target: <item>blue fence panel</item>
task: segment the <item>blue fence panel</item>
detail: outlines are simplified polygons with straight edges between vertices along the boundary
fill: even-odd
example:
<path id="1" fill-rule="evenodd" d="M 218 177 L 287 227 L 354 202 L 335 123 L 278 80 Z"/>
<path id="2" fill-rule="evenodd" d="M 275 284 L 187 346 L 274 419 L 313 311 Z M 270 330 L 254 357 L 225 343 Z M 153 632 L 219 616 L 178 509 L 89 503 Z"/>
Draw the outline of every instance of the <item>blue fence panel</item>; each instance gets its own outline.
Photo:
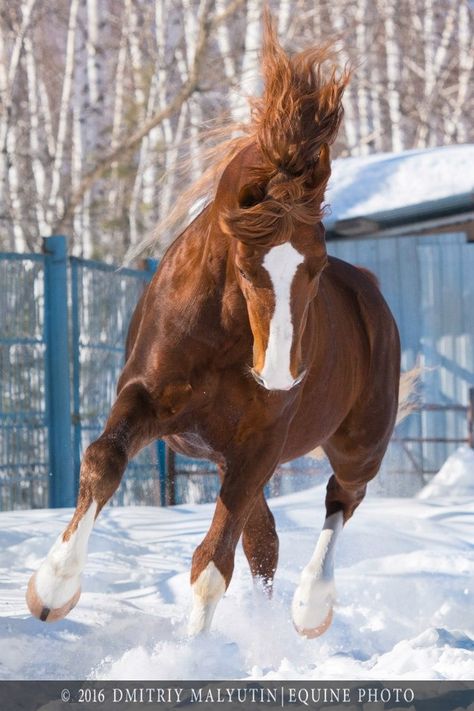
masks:
<path id="1" fill-rule="evenodd" d="M 402 423 L 397 430 L 384 462 L 384 471 L 374 484 L 374 489 L 381 483 L 385 492 L 392 490 L 395 494 L 399 485 L 406 494 L 411 484 L 414 490 L 425 480 L 425 475 L 437 472 L 448 456 L 468 438 L 467 418 L 468 390 L 474 383 L 473 363 L 474 341 L 473 315 L 474 293 L 474 245 L 467 242 L 464 232 L 414 237 L 393 237 L 374 240 L 352 240 L 328 243 L 328 251 L 333 255 L 371 269 L 379 278 L 382 291 L 394 314 L 400 330 L 402 349 L 402 366 L 406 371 L 418 363 L 423 367 L 421 397 L 425 407 Z"/>
<path id="2" fill-rule="evenodd" d="M 46 348 L 44 310 L 44 257 L 40 254 L 30 255 L 1 254 L 0 262 L 0 510 L 16 509 L 48 506 L 50 477 L 47 410 L 45 398 Z"/>
<path id="3" fill-rule="evenodd" d="M 438 438 L 445 441 L 426 441 L 423 445 L 423 459 L 425 471 L 436 471 L 440 465 L 466 435 L 466 413 L 459 408 L 459 404 L 467 405 L 469 401 L 469 390 L 474 384 L 474 245 L 466 242 L 462 235 L 452 234 L 443 239 L 433 237 L 418 245 L 418 259 L 421 269 L 420 333 L 421 349 L 425 371 L 424 383 L 426 401 L 441 405 L 440 410 L 427 410 L 422 413 L 422 427 L 431 440 Z"/>
<path id="4" fill-rule="evenodd" d="M 124 364 L 124 346 L 130 318 L 143 290 L 153 273 L 153 267 L 147 270 L 117 269 L 112 266 L 88 260 L 71 258 L 71 307 L 73 370 L 73 432 L 76 486 L 79 479 L 80 460 L 86 447 L 100 435 L 115 397 L 118 379 Z M 164 501 L 164 478 L 162 445 L 158 442 L 142 451 L 130 464 L 119 489 L 111 501 L 112 505 L 135 504 L 158 505 Z"/>

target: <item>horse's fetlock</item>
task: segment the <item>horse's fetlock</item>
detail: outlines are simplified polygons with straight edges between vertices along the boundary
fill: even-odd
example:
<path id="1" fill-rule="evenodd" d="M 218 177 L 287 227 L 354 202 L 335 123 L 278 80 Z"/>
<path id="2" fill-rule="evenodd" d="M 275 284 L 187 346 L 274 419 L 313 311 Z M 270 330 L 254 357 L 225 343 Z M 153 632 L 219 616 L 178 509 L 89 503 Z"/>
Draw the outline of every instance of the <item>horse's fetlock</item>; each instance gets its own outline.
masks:
<path id="1" fill-rule="evenodd" d="M 210 561 L 206 567 L 198 576 L 193 585 L 193 589 L 196 595 L 207 600 L 211 600 L 220 599 L 224 593 L 227 587 L 224 577 L 217 568 L 213 561 Z"/>

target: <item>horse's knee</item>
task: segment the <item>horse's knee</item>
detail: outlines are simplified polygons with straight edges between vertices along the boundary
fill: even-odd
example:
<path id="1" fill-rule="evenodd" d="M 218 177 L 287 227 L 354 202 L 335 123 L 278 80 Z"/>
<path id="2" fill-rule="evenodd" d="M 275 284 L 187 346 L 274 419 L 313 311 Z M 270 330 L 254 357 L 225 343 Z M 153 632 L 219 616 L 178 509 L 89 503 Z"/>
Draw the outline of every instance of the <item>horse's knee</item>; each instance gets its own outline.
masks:
<path id="1" fill-rule="evenodd" d="M 115 492 L 119 485 L 128 460 L 125 445 L 118 433 L 105 433 L 88 447 L 84 455 L 81 466 L 80 485 L 80 499 L 84 497 L 97 503 L 100 510 Z"/>

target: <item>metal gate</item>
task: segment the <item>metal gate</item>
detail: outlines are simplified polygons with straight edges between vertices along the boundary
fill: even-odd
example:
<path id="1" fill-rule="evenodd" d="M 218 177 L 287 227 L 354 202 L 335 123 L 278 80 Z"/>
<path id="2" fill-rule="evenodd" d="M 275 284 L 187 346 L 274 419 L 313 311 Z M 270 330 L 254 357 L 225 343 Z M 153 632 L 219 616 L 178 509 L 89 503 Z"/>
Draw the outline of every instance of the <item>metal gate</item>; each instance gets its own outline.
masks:
<path id="1" fill-rule="evenodd" d="M 43 255 L 2 254 L 0 261 L 0 510 L 49 506 L 49 494 L 48 409 L 45 398 L 46 380 L 45 289 L 45 259 Z"/>
<path id="2" fill-rule="evenodd" d="M 81 457 L 85 448 L 101 431 L 115 396 L 115 387 L 124 359 L 124 344 L 130 316 L 141 293 L 156 268 L 156 262 L 148 259 L 143 270 L 118 269 L 102 263 L 68 257 L 66 239 L 60 235 L 44 239 L 43 254 L 0 254 L 0 510 L 43 507 L 73 506 L 76 498 Z M 159 505 L 165 503 L 165 455 L 163 443 L 158 442 L 144 450 L 131 464 L 111 504 L 147 503 Z"/>
<path id="3" fill-rule="evenodd" d="M 80 464 L 84 450 L 101 432 L 115 397 L 116 385 L 124 363 L 124 345 L 131 316 L 145 285 L 149 282 L 156 268 L 155 260 L 146 260 L 144 271 L 122 268 L 118 270 L 111 265 L 82 259 L 70 258 L 70 276 L 71 294 L 70 299 L 71 317 L 73 457 L 74 463 L 74 489 L 78 488 Z M 141 451 L 129 465 L 120 487 L 110 503 L 122 505 L 146 501 L 150 505 L 165 504 L 165 477 L 164 446 L 161 441 Z"/>

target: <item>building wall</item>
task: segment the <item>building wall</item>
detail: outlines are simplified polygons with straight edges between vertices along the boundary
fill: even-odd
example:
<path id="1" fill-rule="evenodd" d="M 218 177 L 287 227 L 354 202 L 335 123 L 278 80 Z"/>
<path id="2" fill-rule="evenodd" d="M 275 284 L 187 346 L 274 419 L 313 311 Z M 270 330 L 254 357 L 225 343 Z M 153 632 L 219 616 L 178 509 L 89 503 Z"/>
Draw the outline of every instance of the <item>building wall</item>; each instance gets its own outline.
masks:
<path id="1" fill-rule="evenodd" d="M 416 237 L 383 238 L 366 240 L 332 241 L 327 244 L 329 253 L 357 265 L 368 267 L 378 276 L 382 290 L 396 318 L 400 331 L 402 346 L 402 369 L 411 369 L 418 361 L 422 367 L 422 402 L 426 404 L 448 407 L 467 406 L 469 388 L 474 386 L 474 244 L 467 243 L 464 232 Z M 423 410 L 410 418 L 398 428 L 398 436 L 460 440 L 467 438 L 467 417 L 465 411 L 445 409 L 438 411 Z M 428 442 L 410 445 L 409 454 L 400 447 L 392 447 L 390 469 L 411 470 L 417 463 L 425 473 L 436 472 L 447 457 L 462 442 L 444 441 L 438 443 Z"/>

